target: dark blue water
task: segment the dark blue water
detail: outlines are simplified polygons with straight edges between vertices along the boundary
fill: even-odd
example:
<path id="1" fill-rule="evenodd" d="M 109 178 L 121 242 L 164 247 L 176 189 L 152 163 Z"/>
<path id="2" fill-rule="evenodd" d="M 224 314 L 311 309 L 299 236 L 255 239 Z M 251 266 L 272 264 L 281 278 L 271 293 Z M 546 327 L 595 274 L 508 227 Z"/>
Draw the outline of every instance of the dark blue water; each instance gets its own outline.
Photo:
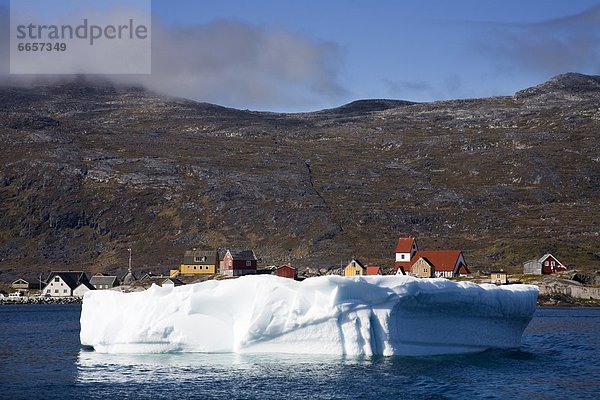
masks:
<path id="1" fill-rule="evenodd" d="M 529 399 L 600 399 L 600 309 L 538 309 L 523 338 L 522 348 L 512 351 L 492 351 L 466 356 L 412 358 L 408 357 L 376 357 L 372 358 L 284 355 L 187 354 L 127 356 L 99 354 L 81 349 L 78 338 L 80 305 L 24 305 L 20 306 L 0 306 L 0 399 L 111 399 L 115 398 L 232 399 L 460 399 L 496 398 Z"/>

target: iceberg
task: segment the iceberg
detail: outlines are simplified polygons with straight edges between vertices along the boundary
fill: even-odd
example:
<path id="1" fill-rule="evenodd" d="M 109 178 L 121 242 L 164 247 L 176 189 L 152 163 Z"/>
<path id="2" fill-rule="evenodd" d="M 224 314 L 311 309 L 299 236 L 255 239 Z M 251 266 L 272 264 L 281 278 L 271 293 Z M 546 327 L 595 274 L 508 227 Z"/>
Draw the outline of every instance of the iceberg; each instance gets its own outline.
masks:
<path id="1" fill-rule="evenodd" d="M 416 356 L 479 352 L 492 348 L 519 348 L 522 334 L 532 317 L 536 307 L 538 288 L 531 285 L 513 285 L 501 286 L 450 281 L 442 278 L 422 279 L 406 276 L 375 276 L 355 277 L 327 276 L 310 278 L 300 282 L 269 275 L 257 275 L 219 281 L 215 280 L 177 287 L 159 287 L 155 285 L 143 292 L 127 293 L 106 290 L 88 291 L 83 298 L 80 338 L 81 344 L 101 353 L 233 352 L 240 353 L 289 353 L 355 355 L 411 355 Z"/>

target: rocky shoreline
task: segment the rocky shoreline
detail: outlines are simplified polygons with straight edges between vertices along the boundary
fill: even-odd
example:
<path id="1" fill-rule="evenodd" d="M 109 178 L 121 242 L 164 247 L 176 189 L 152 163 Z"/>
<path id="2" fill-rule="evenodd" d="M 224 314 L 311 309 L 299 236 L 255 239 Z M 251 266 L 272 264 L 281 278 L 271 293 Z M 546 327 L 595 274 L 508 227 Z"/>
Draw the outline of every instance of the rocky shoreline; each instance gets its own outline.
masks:
<path id="1" fill-rule="evenodd" d="M 19 298 L 0 298 L 0 305 L 8 305 L 31 304 L 82 304 L 82 298 L 72 297 L 52 298 L 54 297 L 21 297 Z"/>

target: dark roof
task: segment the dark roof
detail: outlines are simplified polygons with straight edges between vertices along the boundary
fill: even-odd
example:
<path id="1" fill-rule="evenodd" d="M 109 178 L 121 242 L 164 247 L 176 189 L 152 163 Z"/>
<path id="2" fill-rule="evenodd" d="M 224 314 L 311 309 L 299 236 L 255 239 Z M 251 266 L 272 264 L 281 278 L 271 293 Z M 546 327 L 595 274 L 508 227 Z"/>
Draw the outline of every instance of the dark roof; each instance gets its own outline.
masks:
<path id="1" fill-rule="evenodd" d="M 87 288 L 91 290 L 95 290 L 95 288 L 91 283 L 87 282 L 82 282 L 79 284 L 82 284 L 87 287 Z"/>
<path id="2" fill-rule="evenodd" d="M 253 251 L 254 250 L 235 250 L 231 249 L 229 250 L 228 250 L 234 260 L 236 260 L 257 261 L 257 259 Z"/>
<path id="3" fill-rule="evenodd" d="M 150 271 L 146 273 L 140 278 L 139 277 L 139 281 L 152 280 L 154 280 L 163 278 L 165 277 L 161 274 L 159 275 L 155 274 L 151 271 Z"/>
<path id="4" fill-rule="evenodd" d="M 174 278 L 166 278 L 166 279 L 162 281 L 161 285 L 163 285 L 166 283 L 171 282 L 176 286 L 184 285 L 184 284 L 181 280 Z"/>
<path id="5" fill-rule="evenodd" d="M 354 258 L 352 259 L 351 259 L 349 263 L 348 262 L 347 266 L 351 264 L 353 262 L 354 262 L 358 265 L 363 269 L 365 269 L 365 267 L 363 263 L 359 260 L 355 258 Z"/>
<path id="6" fill-rule="evenodd" d="M 189 250 L 185 252 L 183 260 L 183 264 L 200 265 L 217 265 L 218 263 L 216 250 Z M 198 258 L 203 261 L 195 261 L 196 258 Z"/>
<path id="7" fill-rule="evenodd" d="M 105 276 L 95 275 L 88 281 L 93 285 L 110 285 L 111 287 L 116 285 L 117 283 L 117 276 Z"/>
<path id="8" fill-rule="evenodd" d="M 137 279 L 131 270 L 128 270 L 128 271 L 120 280 L 123 285 L 129 285 L 137 281 Z"/>
<path id="9" fill-rule="evenodd" d="M 69 286 L 71 290 L 75 289 L 80 283 L 87 283 L 88 279 L 85 273 L 81 271 L 52 271 L 49 276 L 46 280 L 46 284 L 50 283 L 54 277 L 58 276 Z"/>

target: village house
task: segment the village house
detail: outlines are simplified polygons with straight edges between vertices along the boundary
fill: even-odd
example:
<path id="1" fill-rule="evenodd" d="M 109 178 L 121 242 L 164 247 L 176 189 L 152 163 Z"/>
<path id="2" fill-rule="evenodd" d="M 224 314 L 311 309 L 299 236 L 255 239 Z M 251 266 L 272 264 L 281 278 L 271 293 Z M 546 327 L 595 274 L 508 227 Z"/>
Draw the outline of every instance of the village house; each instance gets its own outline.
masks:
<path id="1" fill-rule="evenodd" d="M 540 275 L 543 274 L 550 274 L 566 270 L 566 267 L 555 257 L 550 253 L 544 255 L 540 258 L 526 261 L 523 265 L 523 273 L 526 274 Z"/>
<path id="2" fill-rule="evenodd" d="M 415 238 L 411 237 L 407 237 L 405 238 L 399 238 L 396 246 L 395 253 L 395 259 L 394 272 L 401 268 L 403 273 L 409 270 L 413 263 L 410 261 L 414 259 L 415 254 L 418 250 L 418 246 Z"/>
<path id="3" fill-rule="evenodd" d="M 117 276 L 109 276 L 98 273 L 90 278 L 89 282 L 95 289 L 100 290 L 110 289 L 120 285 Z"/>
<path id="4" fill-rule="evenodd" d="M 491 271 L 490 274 L 490 283 L 498 285 L 503 285 L 508 284 L 508 273 L 502 270 L 498 270 L 500 271 Z"/>
<path id="5" fill-rule="evenodd" d="M 274 272 L 275 275 L 281 277 L 292 279 L 297 279 L 297 269 L 293 267 L 290 265 L 284 265 L 276 268 Z"/>
<path id="6" fill-rule="evenodd" d="M 537 259 L 527 260 L 523 265 L 523 273 L 526 274 L 541 275 L 542 273 L 542 266 L 541 262 Z"/>
<path id="7" fill-rule="evenodd" d="M 366 275 L 382 275 L 383 273 L 382 267 L 374 265 L 367 265 L 365 271 Z"/>
<path id="8" fill-rule="evenodd" d="M 174 278 L 168 278 L 164 280 L 163 279 L 161 286 L 164 287 L 175 287 L 184 285 L 184 284 L 181 280 Z"/>
<path id="9" fill-rule="evenodd" d="M 198 250 L 194 248 L 185 252 L 182 262 L 178 269 L 170 270 L 170 277 L 175 277 L 179 275 L 212 274 L 217 274 L 217 267 L 219 260 L 218 254 L 216 250 Z"/>
<path id="10" fill-rule="evenodd" d="M 91 290 L 95 290 L 95 287 L 88 282 L 81 282 L 73 291 L 73 297 L 78 297 L 82 298 L 86 292 L 90 291 Z"/>
<path id="11" fill-rule="evenodd" d="M 148 271 L 138 279 L 139 282 L 152 283 L 156 283 L 164 278 L 163 274 L 158 275 L 152 272 L 153 271 Z"/>
<path id="12" fill-rule="evenodd" d="M 227 250 L 223 258 L 220 263 L 220 273 L 229 276 L 240 276 L 252 274 L 257 274 L 257 259 L 253 250 Z"/>
<path id="13" fill-rule="evenodd" d="M 15 280 L 11 285 L 11 288 L 17 290 L 27 290 L 31 287 L 30 286 L 29 282 L 19 278 L 20 279 Z"/>
<path id="14" fill-rule="evenodd" d="M 551 254 L 545 254 L 538 260 L 542 266 L 542 274 L 551 274 L 556 272 L 565 271 L 567 268 L 556 258 Z"/>
<path id="15" fill-rule="evenodd" d="M 410 269 L 410 275 L 421 278 L 430 278 L 435 277 L 435 268 L 427 259 L 423 257 L 419 257 L 419 259 L 414 263 Z"/>
<path id="16" fill-rule="evenodd" d="M 366 270 L 364 265 L 357 259 L 353 258 L 347 265 L 343 270 L 343 276 L 349 277 L 350 276 L 356 276 L 365 275 Z"/>
<path id="17" fill-rule="evenodd" d="M 374 265 L 369 265 L 365 266 L 359 259 L 353 258 L 342 271 L 343 275 L 347 277 L 351 276 L 376 275 L 382 275 L 382 267 Z"/>
<path id="18" fill-rule="evenodd" d="M 46 284 L 42 291 L 42 296 L 63 297 L 69 297 L 73 296 L 73 291 L 83 283 L 89 284 L 88 278 L 84 272 L 80 271 L 52 271 L 46 281 Z M 78 293 L 82 291 L 82 288 Z"/>
<path id="19" fill-rule="evenodd" d="M 407 275 L 411 274 L 412 267 L 420 258 L 424 258 L 432 270 L 432 277 L 452 277 L 471 274 L 466 264 L 462 251 L 458 250 L 419 250 L 416 239 L 411 237 L 399 238 L 395 251 L 395 273 Z M 421 271 L 420 275 L 424 274 Z"/>
<path id="20" fill-rule="evenodd" d="M 137 278 L 130 267 L 129 266 L 127 273 L 120 279 L 120 283 L 123 285 L 130 285 L 134 284 L 137 280 Z"/>

